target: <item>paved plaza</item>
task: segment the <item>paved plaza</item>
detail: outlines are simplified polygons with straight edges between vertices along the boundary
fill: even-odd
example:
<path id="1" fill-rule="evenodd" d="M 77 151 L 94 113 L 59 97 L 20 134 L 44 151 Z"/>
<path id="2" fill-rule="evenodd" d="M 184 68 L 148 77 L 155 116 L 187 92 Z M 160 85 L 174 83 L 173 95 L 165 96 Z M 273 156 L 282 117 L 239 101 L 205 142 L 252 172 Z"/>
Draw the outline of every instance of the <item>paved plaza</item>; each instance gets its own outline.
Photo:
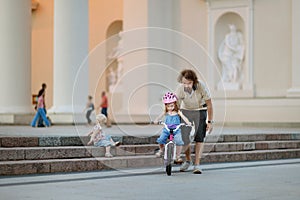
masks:
<path id="1" fill-rule="evenodd" d="M 75 173 L 40 174 L 17 176 L 0 176 L 0 194 L 1 200 L 11 199 L 16 200 L 33 199 L 61 199 L 65 200 L 70 199 L 74 200 L 113 199 L 133 200 L 154 199 L 203 199 L 208 200 L 212 199 L 231 200 L 235 199 L 242 200 L 251 200 L 258 199 L 275 200 L 279 199 L 290 200 L 298 200 L 300 196 L 300 159 L 286 159 L 280 160 L 226 163 L 202 164 L 203 173 L 202 175 L 194 175 L 191 171 L 183 173 L 179 172 L 179 168 L 175 166 L 173 176 L 167 176 L 164 172 L 164 167 L 144 168 L 119 170 L 85 172 Z M 80 136 L 85 135 L 93 127 L 89 126 L 80 125 L 78 126 L 53 126 L 49 128 L 33 128 L 29 126 L 0 126 L 0 137 L 9 136 Z M 236 126 L 226 127 L 215 126 L 212 134 L 218 135 L 235 134 L 300 133 L 300 128 L 293 128 L 285 127 L 281 128 L 261 127 L 246 127 Z M 154 125 L 114 125 L 110 128 L 105 128 L 106 133 L 117 136 L 128 135 L 140 137 L 158 135 L 162 126 Z"/>
<path id="2" fill-rule="evenodd" d="M 33 128 L 29 126 L 0 126 L 0 136 L 39 136 L 82 136 L 86 135 L 94 126 L 76 125 L 65 125 L 67 126 L 57 125 L 52 126 L 49 128 Z M 213 130 L 212 135 L 237 134 L 247 134 L 282 133 L 300 133 L 300 127 L 273 127 L 239 126 L 219 126 L 215 125 Z M 105 133 L 116 136 L 148 136 L 159 135 L 163 126 L 159 125 L 139 124 L 134 125 L 132 124 L 126 125 L 114 125 L 109 128 L 103 127 L 105 132 Z"/>
<path id="3" fill-rule="evenodd" d="M 190 172 L 179 172 L 177 167 L 171 177 L 166 175 L 163 168 L 147 168 L 135 170 L 111 171 L 59 174 L 4 177 L 0 177 L 0 189 L 1 199 L 25 200 L 24 199 L 38 200 L 42 199 L 47 200 L 66 200 L 70 199 L 75 200 L 111 199 L 124 200 L 162 199 L 166 200 L 177 199 L 231 200 L 265 200 L 298 200 L 300 196 L 300 159 L 289 159 L 291 160 L 264 161 L 218 164 L 205 164 L 202 166 L 204 174 L 200 175 L 193 174 Z"/>

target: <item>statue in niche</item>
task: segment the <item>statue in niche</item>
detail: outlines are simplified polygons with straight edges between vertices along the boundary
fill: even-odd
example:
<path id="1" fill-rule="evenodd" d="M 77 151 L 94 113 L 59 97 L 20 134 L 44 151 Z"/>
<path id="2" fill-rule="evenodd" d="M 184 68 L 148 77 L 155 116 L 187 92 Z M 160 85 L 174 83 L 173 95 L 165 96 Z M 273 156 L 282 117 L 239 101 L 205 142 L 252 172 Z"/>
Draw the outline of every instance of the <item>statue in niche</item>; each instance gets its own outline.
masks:
<path id="1" fill-rule="evenodd" d="M 236 26 L 233 24 L 229 24 L 229 26 L 230 32 L 226 35 L 219 48 L 218 53 L 219 60 L 221 61 L 222 67 L 222 80 L 224 84 L 230 85 L 239 84 L 239 79 L 241 75 L 242 65 L 242 64 L 244 57 L 244 53 L 245 49 L 243 40 L 243 36 L 241 32 L 238 32 Z M 239 88 L 234 88 L 237 89 Z"/>
<path id="2" fill-rule="evenodd" d="M 108 80 L 108 88 L 109 92 L 112 92 L 115 86 L 117 81 L 115 72 L 114 71 L 110 66 L 107 78 Z"/>
<path id="3" fill-rule="evenodd" d="M 118 45 L 114 48 L 113 49 L 111 53 L 108 57 L 108 58 L 112 60 L 115 59 L 117 60 L 117 64 L 116 77 L 116 82 L 120 81 L 121 75 L 122 75 L 123 67 L 123 60 L 122 56 L 123 50 L 123 39 L 122 32 L 119 32 L 118 34 L 119 38 Z"/>

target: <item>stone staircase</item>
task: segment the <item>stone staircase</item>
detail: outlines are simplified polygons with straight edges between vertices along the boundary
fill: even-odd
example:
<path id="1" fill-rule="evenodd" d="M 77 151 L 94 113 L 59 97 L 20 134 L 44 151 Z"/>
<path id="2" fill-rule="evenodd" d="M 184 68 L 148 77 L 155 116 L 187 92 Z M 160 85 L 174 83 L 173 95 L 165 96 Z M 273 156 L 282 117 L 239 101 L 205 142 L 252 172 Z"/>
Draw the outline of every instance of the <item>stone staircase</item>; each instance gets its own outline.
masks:
<path id="1" fill-rule="evenodd" d="M 0 137 L 0 175 L 16 175 L 31 174 L 86 171 L 96 171 L 114 169 L 119 169 L 149 167 L 158 167 L 163 166 L 163 162 L 161 158 L 155 158 L 154 151 L 159 147 L 155 142 L 157 137 L 152 137 L 142 138 L 130 136 L 125 136 L 120 138 L 123 144 L 118 147 L 113 147 L 111 151 L 114 156 L 113 158 L 104 158 L 104 148 L 98 148 L 84 145 L 88 142 L 88 137 Z M 238 134 L 236 135 L 209 135 L 205 141 L 204 152 L 201 161 L 202 163 L 233 162 L 282 159 L 295 158 L 300 158 L 300 134 Z"/>

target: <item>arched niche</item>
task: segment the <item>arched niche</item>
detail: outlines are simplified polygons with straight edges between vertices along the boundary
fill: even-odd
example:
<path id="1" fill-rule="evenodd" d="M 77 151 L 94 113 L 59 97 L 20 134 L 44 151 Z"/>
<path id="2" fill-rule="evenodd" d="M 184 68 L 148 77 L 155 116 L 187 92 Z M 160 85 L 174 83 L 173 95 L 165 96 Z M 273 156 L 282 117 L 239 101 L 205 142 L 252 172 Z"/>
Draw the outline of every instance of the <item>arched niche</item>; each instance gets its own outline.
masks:
<path id="1" fill-rule="evenodd" d="M 105 71 L 106 76 L 109 79 L 111 73 L 117 73 L 118 63 L 117 59 L 111 59 L 110 57 L 116 47 L 117 47 L 120 40 L 121 39 L 119 33 L 123 31 L 123 21 L 121 20 L 116 20 L 109 25 L 106 32 L 106 40 L 107 38 L 106 47 L 106 59 L 107 57 L 106 64 L 106 73 Z M 109 91 L 110 91 L 109 85 L 109 81 L 110 80 L 106 80 L 106 90 Z"/>
<path id="2" fill-rule="evenodd" d="M 223 71 L 222 70 L 222 64 L 220 60 L 219 58 L 218 60 L 218 52 L 220 47 L 226 36 L 230 31 L 230 25 L 234 25 L 236 28 L 237 32 L 241 33 L 243 42 L 243 43 L 245 47 L 243 55 L 243 60 L 241 64 L 241 71 L 239 71 L 238 78 L 239 86 L 237 86 L 236 90 L 238 90 L 242 89 L 242 85 L 244 81 L 245 75 L 245 66 L 246 54 L 247 56 L 246 51 L 247 47 L 245 45 L 246 44 L 245 37 L 245 24 L 242 18 L 238 13 L 232 12 L 227 12 L 223 14 L 222 14 L 217 20 L 215 24 L 215 39 L 214 37 L 215 44 L 214 48 L 215 50 L 217 66 L 222 75 Z M 220 84 L 220 82 L 221 76 L 219 79 L 215 79 L 215 84 Z M 228 89 L 225 86 L 225 90 Z"/>
<path id="3" fill-rule="evenodd" d="M 215 97 L 223 98 L 225 92 L 227 98 L 246 98 L 253 97 L 254 94 L 253 89 L 253 0 L 241 0 L 237 1 L 231 0 L 206 0 L 208 7 L 208 50 L 210 57 L 214 62 L 216 64 L 208 66 L 208 73 L 209 81 L 213 88 L 212 92 Z M 221 90 L 218 84 L 222 76 L 222 68 L 218 56 L 219 47 L 225 36 L 230 31 L 229 24 L 234 24 L 239 32 L 243 34 L 243 38 L 245 48 L 244 55 L 242 74 L 240 87 L 235 89 L 229 88 Z"/>

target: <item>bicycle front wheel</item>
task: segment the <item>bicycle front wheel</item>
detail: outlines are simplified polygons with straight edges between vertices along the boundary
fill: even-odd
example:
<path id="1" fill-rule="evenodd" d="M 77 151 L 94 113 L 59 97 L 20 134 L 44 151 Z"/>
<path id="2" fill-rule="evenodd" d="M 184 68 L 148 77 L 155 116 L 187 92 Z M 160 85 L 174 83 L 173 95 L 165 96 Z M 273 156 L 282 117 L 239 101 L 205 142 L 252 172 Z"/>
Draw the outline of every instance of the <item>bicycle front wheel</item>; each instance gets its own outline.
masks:
<path id="1" fill-rule="evenodd" d="M 172 164 L 174 149 L 175 148 L 174 144 L 169 144 L 167 150 L 167 154 L 166 167 L 166 171 L 168 176 L 172 175 L 171 174 L 172 168 Z"/>

